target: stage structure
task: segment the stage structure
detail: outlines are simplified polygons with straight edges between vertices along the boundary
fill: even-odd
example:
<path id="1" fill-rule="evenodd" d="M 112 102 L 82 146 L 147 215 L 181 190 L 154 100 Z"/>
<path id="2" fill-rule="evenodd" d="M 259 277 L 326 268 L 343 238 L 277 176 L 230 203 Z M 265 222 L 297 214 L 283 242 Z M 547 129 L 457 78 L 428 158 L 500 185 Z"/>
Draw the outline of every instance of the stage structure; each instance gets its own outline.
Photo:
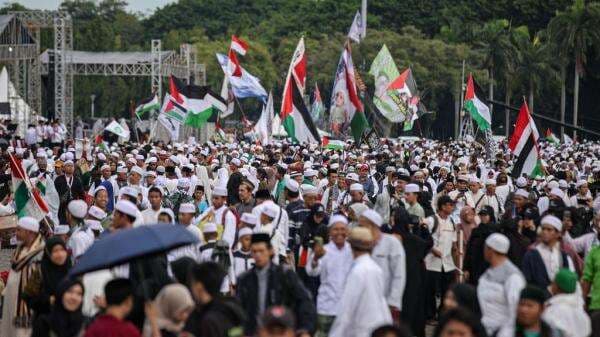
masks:
<path id="1" fill-rule="evenodd" d="M 9 65 L 11 80 L 20 96 L 30 105 L 35 113 L 41 113 L 41 77 L 50 74 L 50 66 L 54 69 L 54 89 L 55 115 L 66 125 L 68 132 L 72 134 L 73 120 L 73 76 L 151 76 L 151 89 L 162 97 L 162 82 L 164 78 L 173 75 L 183 79 L 189 83 L 204 85 L 206 80 L 205 66 L 196 62 L 196 52 L 194 46 L 187 44 L 180 45 L 179 55 L 174 51 L 162 51 L 161 40 L 151 40 L 151 52 L 90 52 L 73 50 L 73 34 L 72 19 L 68 13 L 60 11 L 19 11 L 0 16 L 0 62 Z M 54 49 L 40 52 L 40 33 L 41 29 L 52 29 L 54 34 Z"/>

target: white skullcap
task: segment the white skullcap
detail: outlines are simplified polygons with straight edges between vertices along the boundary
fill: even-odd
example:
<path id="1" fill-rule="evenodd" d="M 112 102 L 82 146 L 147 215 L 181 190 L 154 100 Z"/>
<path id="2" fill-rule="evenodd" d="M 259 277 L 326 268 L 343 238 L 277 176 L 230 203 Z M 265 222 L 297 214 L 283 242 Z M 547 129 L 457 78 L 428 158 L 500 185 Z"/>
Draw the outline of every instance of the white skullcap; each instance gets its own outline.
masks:
<path id="1" fill-rule="evenodd" d="M 73 153 L 69 152 L 68 151 L 65 155 L 65 156 L 66 161 L 70 161 L 69 160 L 71 161 L 74 160 L 74 156 Z"/>
<path id="2" fill-rule="evenodd" d="M 88 207 L 85 201 L 81 200 L 73 200 L 69 202 L 68 206 L 68 210 L 70 214 L 74 217 L 79 219 L 83 219 L 85 218 L 88 211 Z"/>
<path id="3" fill-rule="evenodd" d="M 117 173 L 127 173 L 127 168 L 122 166 L 118 166 L 120 167 L 117 167 Z"/>
<path id="4" fill-rule="evenodd" d="M 496 180 L 494 179 L 486 179 L 485 184 L 486 185 L 494 185 L 495 187 L 496 183 Z"/>
<path id="5" fill-rule="evenodd" d="M 92 219 L 87 219 L 83 221 L 90 229 L 103 232 L 103 228 L 100 221 Z"/>
<path id="6" fill-rule="evenodd" d="M 520 196 L 525 198 L 529 198 L 529 194 L 526 190 L 522 189 L 518 189 L 515 193 L 515 195 Z"/>
<path id="7" fill-rule="evenodd" d="M 300 186 L 302 187 L 301 188 L 303 196 L 310 195 L 317 195 L 318 193 L 318 191 L 316 187 L 312 185 L 308 184 L 304 184 Z"/>
<path id="8" fill-rule="evenodd" d="M 304 176 L 307 177 L 313 177 L 317 175 L 318 173 L 318 171 L 313 169 L 306 169 L 304 172 Z"/>
<path id="9" fill-rule="evenodd" d="M 116 203 L 115 208 L 115 210 L 132 217 L 137 219 L 137 212 L 138 210 L 135 204 L 127 200 L 120 200 Z"/>
<path id="10" fill-rule="evenodd" d="M 129 186 L 125 186 L 121 188 L 119 192 L 120 196 L 126 195 L 131 197 L 136 198 L 138 197 L 138 191 L 134 188 Z"/>
<path id="11" fill-rule="evenodd" d="M 475 176 L 471 176 L 469 180 L 469 183 L 473 184 L 477 184 L 480 183 L 480 179 Z"/>
<path id="12" fill-rule="evenodd" d="M 138 160 L 144 160 L 144 156 L 139 154 L 135 156 L 135 159 Z"/>
<path id="13" fill-rule="evenodd" d="M 136 161 L 132 156 L 128 154 L 130 156 L 127 160 L 127 163 L 132 163 L 130 164 L 136 165 L 137 162 Z"/>
<path id="14" fill-rule="evenodd" d="M 89 208 L 88 214 L 93 217 L 99 220 L 100 220 L 104 219 L 107 215 L 107 213 L 100 208 L 94 205 Z"/>
<path id="15" fill-rule="evenodd" d="M 266 215 L 271 218 L 276 218 L 278 214 L 279 210 L 279 208 L 276 204 L 272 203 L 267 203 L 269 204 L 263 204 L 261 213 L 265 214 Z"/>
<path id="16" fill-rule="evenodd" d="M 328 225 L 328 227 L 330 227 L 335 224 L 338 223 L 342 223 L 347 226 L 348 224 L 348 219 L 344 216 L 340 214 L 334 214 L 330 219 Z"/>
<path id="17" fill-rule="evenodd" d="M 564 198 L 564 192 L 559 188 L 553 188 L 550 192 L 550 194 L 560 198 Z"/>
<path id="18" fill-rule="evenodd" d="M 383 220 L 381 216 L 375 211 L 371 209 L 367 209 L 359 216 L 364 217 L 378 227 L 381 227 L 383 224 Z"/>
<path id="19" fill-rule="evenodd" d="M 359 177 L 358 174 L 354 173 L 350 173 L 346 175 L 346 179 L 349 180 L 355 181 L 357 182 L 359 181 Z"/>
<path id="20" fill-rule="evenodd" d="M 152 171 L 147 171 L 146 170 L 145 177 L 155 177 L 156 179 L 157 175 L 156 172 Z"/>
<path id="21" fill-rule="evenodd" d="M 140 175 L 141 176 L 145 175 L 144 174 L 144 170 L 141 167 L 137 166 L 133 166 L 130 173 L 136 173 Z"/>
<path id="22" fill-rule="evenodd" d="M 26 216 L 18 220 L 18 227 L 35 233 L 39 232 L 39 221 L 32 217 L 30 217 Z"/>
<path id="23" fill-rule="evenodd" d="M 100 161 L 106 161 L 106 159 L 107 159 L 105 154 L 103 153 L 98 153 L 98 155 L 97 156 Z"/>
<path id="24" fill-rule="evenodd" d="M 560 219 L 553 215 L 547 215 L 542 218 L 540 223 L 541 223 L 542 227 L 544 224 L 549 225 L 550 225 L 555 228 L 558 232 L 562 232 L 562 223 Z"/>
<path id="25" fill-rule="evenodd" d="M 105 164 L 101 166 L 100 170 L 103 171 L 107 169 L 109 170 L 111 169 L 110 165 L 106 164 Z"/>
<path id="26" fill-rule="evenodd" d="M 203 233 L 217 233 L 217 225 L 214 223 L 206 223 L 203 228 Z"/>
<path id="27" fill-rule="evenodd" d="M 54 232 L 53 230 L 54 235 L 65 235 L 69 233 L 70 229 L 71 228 L 67 225 L 56 225 L 54 228 Z"/>
<path id="28" fill-rule="evenodd" d="M 243 213 L 240 219 L 240 221 L 245 223 L 255 225 L 257 221 L 257 219 L 255 215 L 251 213 L 246 213 L 248 212 L 244 213 Z"/>
<path id="29" fill-rule="evenodd" d="M 564 189 L 568 188 L 568 182 L 567 184 L 566 180 L 561 179 L 558 183 L 559 183 L 559 188 Z"/>
<path id="30" fill-rule="evenodd" d="M 522 188 L 527 186 L 527 179 L 524 177 L 519 177 L 516 181 L 516 186 Z"/>
<path id="31" fill-rule="evenodd" d="M 226 188 L 221 186 L 217 186 L 213 188 L 212 195 L 215 196 L 227 197 L 228 193 Z"/>
<path id="32" fill-rule="evenodd" d="M 101 185 L 97 187 L 96 187 L 94 191 L 94 197 L 99 191 L 104 190 L 108 192 L 105 186 Z"/>
<path id="33" fill-rule="evenodd" d="M 363 192 L 364 194 L 364 188 L 362 184 L 358 183 L 352 183 L 350 187 L 350 192 L 356 191 L 357 192 Z"/>
<path id="34" fill-rule="evenodd" d="M 64 162 L 64 166 L 69 165 L 74 165 L 74 164 L 73 160 L 65 160 Z"/>
<path id="35" fill-rule="evenodd" d="M 185 177 L 183 178 L 178 179 L 177 186 L 177 187 L 182 188 L 189 188 L 190 186 L 190 179 Z"/>
<path id="36" fill-rule="evenodd" d="M 192 214 L 196 213 L 196 207 L 191 203 L 182 203 L 179 208 L 179 213 L 192 213 Z"/>
<path id="37" fill-rule="evenodd" d="M 418 193 L 420 190 L 419 186 L 416 184 L 407 184 L 405 187 L 404 191 L 407 193 Z"/>
<path id="38" fill-rule="evenodd" d="M 252 235 L 253 233 L 252 229 L 251 229 L 247 227 L 244 227 L 240 229 L 238 233 L 238 238 L 240 238 L 246 235 Z"/>
<path id="39" fill-rule="evenodd" d="M 547 187 L 551 190 L 555 188 L 559 188 L 559 183 L 557 181 L 553 180 L 549 182 L 548 181 Z"/>
<path id="40" fill-rule="evenodd" d="M 586 180 L 578 180 L 576 184 L 577 189 L 578 188 L 588 183 Z"/>
<path id="41" fill-rule="evenodd" d="M 508 238 L 504 235 L 499 233 L 493 233 L 487 238 L 485 242 L 486 246 L 487 246 L 493 250 L 501 254 L 507 254 L 509 250 L 510 246 L 510 242 Z"/>
<path id="42" fill-rule="evenodd" d="M 293 179 L 287 179 L 285 183 L 285 187 L 290 191 L 293 192 L 298 192 L 299 188 L 299 186 L 298 182 Z"/>
<path id="43" fill-rule="evenodd" d="M 231 160 L 231 164 L 237 167 L 240 167 L 241 166 L 241 162 L 238 158 L 234 158 Z"/>

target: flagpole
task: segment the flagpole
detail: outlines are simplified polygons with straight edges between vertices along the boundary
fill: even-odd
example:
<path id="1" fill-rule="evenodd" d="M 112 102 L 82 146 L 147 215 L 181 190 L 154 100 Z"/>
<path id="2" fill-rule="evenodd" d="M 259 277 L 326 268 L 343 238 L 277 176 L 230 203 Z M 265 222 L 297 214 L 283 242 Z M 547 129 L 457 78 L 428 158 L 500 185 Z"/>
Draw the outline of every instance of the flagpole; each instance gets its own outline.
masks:
<path id="1" fill-rule="evenodd" d="M 137 142 L 140 143 L 140 140 L 137 129 L 137 116 L 134 117 L 135 113 L 135 104 L 133 100 L 130 100 L 130 111 L 132 122 L 134 128 L 136 139 Z"/>

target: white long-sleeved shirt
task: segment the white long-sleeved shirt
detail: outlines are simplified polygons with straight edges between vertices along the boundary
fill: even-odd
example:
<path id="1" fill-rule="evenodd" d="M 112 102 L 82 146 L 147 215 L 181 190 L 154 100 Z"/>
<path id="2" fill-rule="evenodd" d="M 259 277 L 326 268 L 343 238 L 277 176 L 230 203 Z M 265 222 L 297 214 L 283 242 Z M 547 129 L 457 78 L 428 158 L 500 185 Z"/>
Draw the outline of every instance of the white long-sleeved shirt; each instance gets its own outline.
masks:
<path id="1" fill-rule="evenodd" d="M 340 250 L 332 241 L 324 246 L 326 254 L 313 265 L 314 257 L 313 253 L 309 257 L 309 261 L 306 266 L 306 271 L 309 276 L 320 276 L 320 284 L 317 297 L 317 313 L 321 315 L 336 316 L 340 309 L 339 305 L 348 273 L 352 265 L 353 259 L 352 250 L 347 242 Z"/>
<path id="2" fill-rule="evenodd" d="M 372 258 L 379 266 L 383 270 L 384 280 L 385 294 L 388 305 L 402 310 L 403 295 L 406 283 L 406 255 L 401 242 L 395 236 L 388 234 L 383 234 L 372 251 Z"/>
<path id="3" fill-rule="evenodd" d="M 385 283 L 384 276 L 382 270 L 368 254 L 364 254 L 355 259 L 348 275 L 342 296 L 340 302 L 340 310 L 334 321 L 331 329 L 329 333 L 329 337 L 369 337 L 374 329 L 383 325 L 392 323 L 392 319 L 390 311 L 384 295 Z"/>
<path id="4" fill-rule="evenodd" d="M 488 268 L 479 280 L 477 292 L 482 314 L 481 322 L 490 336 L 500 328 L 505 325 L 510 325 L 515 323 L 516 312 L 521 290 L 525 287 L 526 283 L 525 279 L 517 267 L 508 260 L 502 264 L 494 268 Z"/>

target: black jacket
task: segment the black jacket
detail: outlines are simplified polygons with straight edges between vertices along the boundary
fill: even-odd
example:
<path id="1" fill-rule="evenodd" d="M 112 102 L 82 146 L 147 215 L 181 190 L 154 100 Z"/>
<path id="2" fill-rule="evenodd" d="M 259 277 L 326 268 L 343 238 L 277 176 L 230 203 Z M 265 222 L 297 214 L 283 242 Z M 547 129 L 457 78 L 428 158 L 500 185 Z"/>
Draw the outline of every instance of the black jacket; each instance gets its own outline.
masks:
<path id="1" fill-rule="evenodd" d="M 241 331 L 243 325 L 246 319 L 243 311 L 239 304 L 233 298 L 218 298 L 206 305 L 197 307 L 192 313 L 188 319 L 183 330 L 190 333 L 195 336 L 210 337 L 223 337 L 234 336 L 235 329 Z"/>
<path id="2" fill-rule="evenodd" d="M 464 260 L 464 270 L 469 272 L 470 274 L 468 282 L 476 287 L 481 276 L 490 265 L 484 259 L 484 253 L 485 240 L 492 234 L 499 231 L 499 228 L 494 224 L 481 224 L 473 230 L 467 244 Z"/>
<path id="3" fill-rule="evenodd" d="M 311 333 L 315 330 L 316 314 L 316 309 L 309 293 L 293 270 L 284 268 L 281 266 L 270 264 L 269 271 L 267 289 L 267 297 L 265 303 L 265 308 L 277 305 L 282 305 L 292 309 L 296 316 L 297 329 L 307 331 Z M 254 335 L 257 327 L 258 293 L 258 278 L 255 267 L 239 276 L 237 290 L 237 296 L 248 318 L 244 327 L 245 335 Z"/>
<path id="4" fill-rule="evenodd" d="M 58 215 L 60 223 L 67 223 L 66 216 L 66 212 L 68 204 L 71 200 L 78 199 L 84 199 L 85 193 L 82 183 L 79 177 L 73 175 L 73 180 L 71 186 L 69 187 L 65 176 L 61 175 L 54 180 L 54 184 L 60 200 Z"/>

